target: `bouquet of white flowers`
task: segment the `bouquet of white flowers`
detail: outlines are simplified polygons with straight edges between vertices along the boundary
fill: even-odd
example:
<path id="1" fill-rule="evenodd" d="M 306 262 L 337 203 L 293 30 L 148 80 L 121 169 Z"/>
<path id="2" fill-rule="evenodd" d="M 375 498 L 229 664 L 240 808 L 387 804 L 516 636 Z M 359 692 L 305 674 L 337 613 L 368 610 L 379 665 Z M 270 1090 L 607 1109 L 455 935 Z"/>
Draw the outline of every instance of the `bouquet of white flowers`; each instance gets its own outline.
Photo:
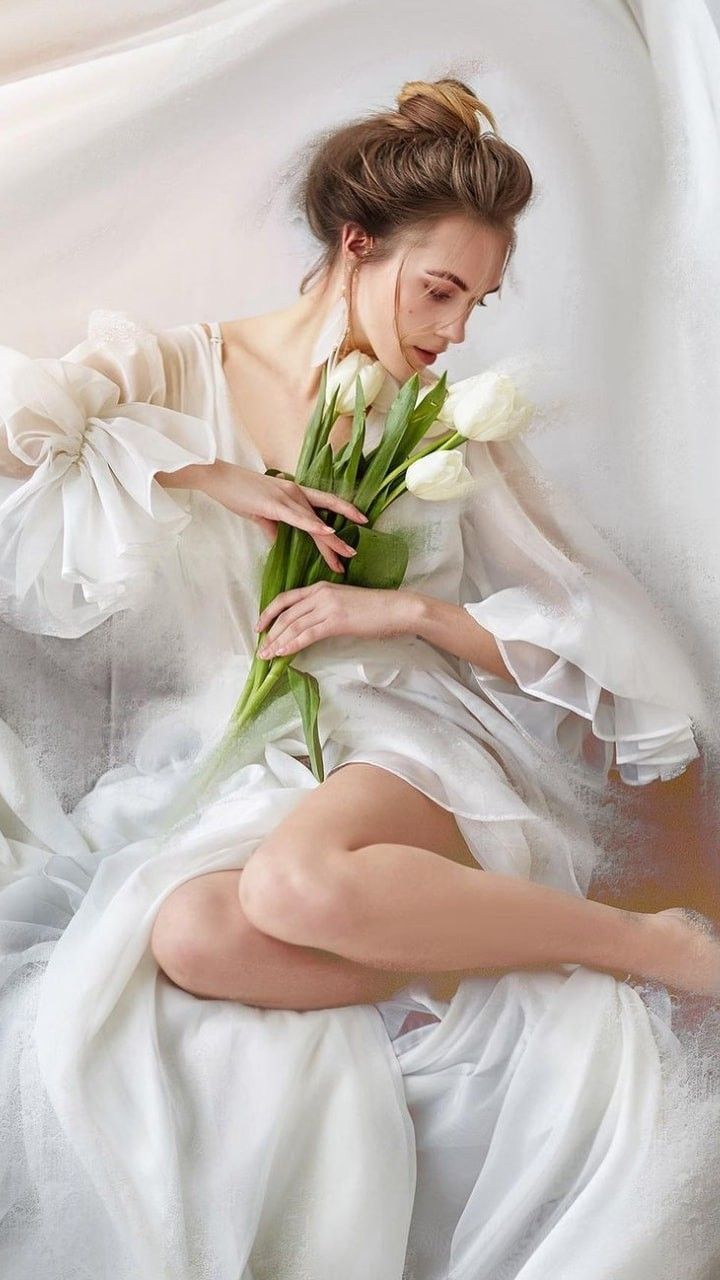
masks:
<path id="1" fill-rule="evenodd" d="M 324 364 L 316 403 L 304 437 L 294 479 L 298 484 L 330 491 L 352 502 L 368 519 L 363 526 L 338 513 L 324 513 L 341 538 L 357 550 L 341 573 L 331 570 L 308 532 L 281 522 L 264 566 L 259 603 L 260 614 L 279 593 L 325 580 L 372 588 L 399 588 L 409 563 L 407 544 L 400 534 L 373 528 L 379 516 L 407 489 L 420 499 L 441 500 L 462 496 L 474 484 L 457 446 L 467 439 L 498 439 L 517 434 L 530 420 L 534 407 L 518 393 L 509 376 L 490 370 L 448 386 L 445 374 L 421 392 L 417 372 L 400 387 L 388 410 L 380 443 L 365 456 L 363 452 L 367 411 L 385 383 L 386 373 L 380 363 L 354 350 L 330 372 Z M 260 658 L 265 630 L 259 636 L 246 682 L 218 747 L 198 777 L 201 789 L 213 779 L 247 726 L 270 699 L 289 689 L 297 704 L 314 776 L 321 781 L 325 775 L 317 725 L 320 700 L 318 681 L 311 673 L 292 667 L 294 654 Z M 338 416 L 353 411 L 352 435 L 336 455 L 327 439 Z M 446 432 L 424 439 L 435 421 L 448 426 Z"/>

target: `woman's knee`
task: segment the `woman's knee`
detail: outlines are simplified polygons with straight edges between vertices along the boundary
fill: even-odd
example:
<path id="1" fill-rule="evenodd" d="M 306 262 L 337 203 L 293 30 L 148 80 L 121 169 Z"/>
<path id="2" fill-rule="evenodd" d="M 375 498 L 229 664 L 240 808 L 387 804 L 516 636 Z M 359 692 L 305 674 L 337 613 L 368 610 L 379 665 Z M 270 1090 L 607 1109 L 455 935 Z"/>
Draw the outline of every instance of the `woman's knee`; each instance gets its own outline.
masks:
<path id="1" fill-rule="evenodd" d="M 271 838 L 258 847 L 245 865 L 238 889 L 240 904 L 247 919 L 263 933 L 296 945 L 323 947 L 324 928 L 327 924 L 336 935 L 338 925 L 349 927 L 356 895 L 352 853 L 341 849 L 331 850 L 304 849 L 301 844 L 291 849 Z"/>
<path id="2" fill-rule="evenodd" d="M 225 958 L 233 951 L 240 960 L 244 951 L 249 950 L 257 930 L 244 916 L 237 895 L 238 870 L 231 873 L 222 873 L 223 884 L 212 873 L 186 881 L 169 894 L 159 908 L 151 933 L 150 948 L 159 966 L 174 983 L 189 990 L 201 985 L 209 979 L 221 948 Z"/>

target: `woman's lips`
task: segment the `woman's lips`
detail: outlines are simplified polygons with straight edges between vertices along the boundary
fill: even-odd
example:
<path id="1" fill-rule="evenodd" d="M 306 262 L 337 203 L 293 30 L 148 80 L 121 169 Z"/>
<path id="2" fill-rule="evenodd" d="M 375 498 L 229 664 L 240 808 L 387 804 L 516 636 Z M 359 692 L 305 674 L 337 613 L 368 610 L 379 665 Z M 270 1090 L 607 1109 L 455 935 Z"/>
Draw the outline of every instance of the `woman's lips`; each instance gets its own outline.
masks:
<path id="1" fill-rule="evenodd" d="M 423 364 L 430 364 L 435 361 L 438 353 L 428 351 L 416 346 L 413 349 L 418 355 Z"/>

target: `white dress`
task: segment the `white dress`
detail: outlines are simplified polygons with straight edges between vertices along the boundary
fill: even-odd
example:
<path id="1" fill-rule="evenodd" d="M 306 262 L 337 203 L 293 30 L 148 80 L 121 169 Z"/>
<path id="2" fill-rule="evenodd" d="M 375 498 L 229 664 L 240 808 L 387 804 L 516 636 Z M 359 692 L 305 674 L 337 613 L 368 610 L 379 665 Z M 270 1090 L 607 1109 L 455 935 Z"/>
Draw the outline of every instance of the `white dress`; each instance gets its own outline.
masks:
<path id="1" fill-rule="evenodd" d="M 306 748 L 293 703 L 281 698 L 212 797 L 176 819 L 190 774 L 223 729 L 250 661 L 266 535 L 199 492 L 161 488 L 153 474 L 221 457 L 261 472 L 265 466 L 234 410 L 221 362 L 219 328 L 190 324 L 155 332 L 122 313 L 94 312 L 87 340 L 57 361 L 0 348 L 0 419 L 7 443 L 0 492 L 0 604 L 3 619 L 23 641 L 72 672 L 68 704 L 88 711 L 72 752 L 40 750 L 28 681 L 17 659 L 5 687 L 17 727 L 0 720 L 0 1072 L 5 1083 L 0 1188 L 2 1274 L 23 1280 L 543 1280 L 709 1280 L 718 1244 L 697 1219 L 719 1186 L 700 1137 L 718 1117 L 715 1095 L 688 1085 L 689 1042 L 673 1029 L 667 993 L 577 966 L 464 980 L 450 1003 L 435 1002 L 419 980 L 383 1004 L 293 1013 L 196 998 L 167 980 L 148 949 L 154 915 L 173 887 L 203 872 L 243 866 L 259 842 L 316 782 L 303 759 Z M 369 760 L 403 777 L 454 813 L 479 866 L 585 894 L 599 851 L 583 808 L 583 795 L 600 788 L 612 761 L 630 786 L 677 775 L 699 754 L 691 731 L 694 679 L 641 587 L 542 473 L 525 445 L 467 443 L 463 450 L 479 486 L 471 501 L 427 503 L 407 493 L 382 515 L 378 527 L 405 529 L 413 545 L 404 586 L 460 604 L 496 637 L 516 681 L 503 680 L 415 638 L 326 640 L 301 652 L 295 664 L 318 674 L 325 774 L 349 760 Z M 61 803 L 65 771 L 92 779 L 70 805 Z M 367 450 L 382 428 L 382 404 L 369 414 Z M 36 468 L 28 479 L 11 475 L 16 458 Z M 692 1142 L 680 1141 L 678 1118 L 692 1126 Z"/>

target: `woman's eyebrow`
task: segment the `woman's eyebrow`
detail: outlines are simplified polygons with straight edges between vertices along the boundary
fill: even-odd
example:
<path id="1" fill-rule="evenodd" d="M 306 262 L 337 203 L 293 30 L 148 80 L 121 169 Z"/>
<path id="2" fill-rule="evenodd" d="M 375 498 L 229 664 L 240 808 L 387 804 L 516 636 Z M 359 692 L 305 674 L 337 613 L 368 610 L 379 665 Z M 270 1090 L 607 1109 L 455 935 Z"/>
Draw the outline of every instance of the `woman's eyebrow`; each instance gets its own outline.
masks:
<path id="1" fill-rule="evenodd" d="M 440 278 L 450 281 L 466 293 L 470 292 L 469 288 L 465 282 L 452 272 L 440 269 L 441 270 L 428 270 L 428 274 Z M 499 291 L 502 281 L 494 289 L 488 290 L 485 293 L 495 293 Z"/>

